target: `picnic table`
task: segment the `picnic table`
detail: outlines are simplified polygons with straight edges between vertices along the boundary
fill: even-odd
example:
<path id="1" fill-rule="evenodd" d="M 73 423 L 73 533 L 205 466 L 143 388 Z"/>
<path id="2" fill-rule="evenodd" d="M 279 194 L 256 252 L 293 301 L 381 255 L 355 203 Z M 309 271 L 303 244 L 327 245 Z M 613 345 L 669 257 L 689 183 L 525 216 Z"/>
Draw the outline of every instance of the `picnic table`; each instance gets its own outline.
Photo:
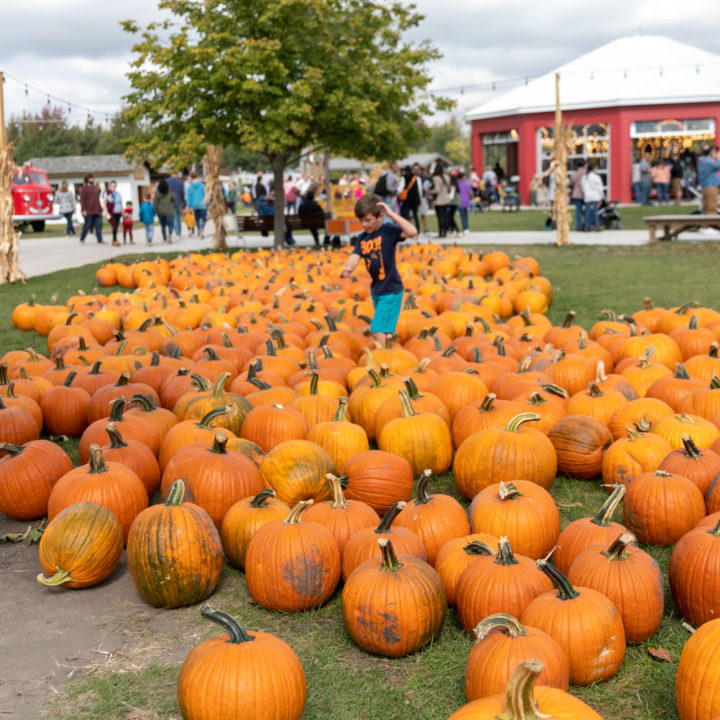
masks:
<path id="1" fill-rule="evenodd" d="M 676 239 L 681 232 L 696 229 L 703 226 L 708 226 L 720 229 L 720 214 L 710 215 L 691 214 L 689 215 L 660 215 L 644 217 L 644 221 L 648 225 L 650 242 L 652 243 L 659 239 L 665 241 Z M 663 227 L 664 234 L 659 238 L 656 235 L 658 227 Z"/>

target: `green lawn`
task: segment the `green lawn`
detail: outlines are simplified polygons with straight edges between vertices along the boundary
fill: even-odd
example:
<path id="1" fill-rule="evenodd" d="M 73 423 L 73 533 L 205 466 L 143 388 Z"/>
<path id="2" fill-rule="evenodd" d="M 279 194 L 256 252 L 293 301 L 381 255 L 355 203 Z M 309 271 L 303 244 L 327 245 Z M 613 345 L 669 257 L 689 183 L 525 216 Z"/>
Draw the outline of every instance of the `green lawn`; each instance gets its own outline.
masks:
<path id="1" fill-rule="evenodd" d="M 341 624 L 339 592 L 323 609 L 298 615 L 282 615 L 265 612 L 250 600 L 242 573 L 226 567 L 220 589 L 212 599 L 212 604 L 239 617 L 249 628 L 273 631 L 290 643 L 302 660 L 308 680 L 307 720 L 397 720 L 404 719 L 443 720 L 464 702 L 464 667 L 472 642 L 462 631 L 454 611 L 450 611 L 442 635 L 433 646 L 404 659 L 391 660 L 369 656 L 351 644 Z M 602 246 L 584 247 L 524 246 L 504 249 L 511 254 L 532 255 L 539 260 L 543 273 L 552 280 L 555 296 L 549 315 L 557 323 L 570 308 L 577 312 L 577 321 L 588 327 L 605 307 L 629 313 L 639 308 L 647 295 L 659 306 L 671 306 L 694 300 L 717 307 L 716 274 L 719 245 L 670 243 L 647 247 L 610 248 Z M 160 658 L 154 653 L 127 671 L 76 678 L 64 689 L 50 714 L 61 719 L 129 718 L 129 706 L 142 711 L 132 717 L 167 719 L 180 717 L 175 702 L 175 686 L 179 663 L 194 642 L 184 639 L 199 633 L 211 635 L 217 631 L 200 620 L 197 607 L 173 611 L 179 629 Z M 593 706 L 606 720 L 675 720 L 674 675 L 681 650 L 688 635 L 667 591 L 665 615 L 660 630 L 650 641 L 629 647 L 619 674 L 606 683 L 591 688 L 573 688 L 572 692 Z M 46 302 L 54 291 L 64 298 L 80 289 L 90 293 L 94 286 L 94 265 L 33 279 L 24 286 L 0 286 L 0 352 L 34 342 L 44 351 L 44 339 L 10 328 L 11 307 L 35 293 L 39 301 Z M 594 513 L 606 496 L 598 482 L 582 482 L 559 477 L 552 489 L 564 523 Z M 647 647 L 664 647 L 671 653 L 672 663 L 659 662 L 650 658 Z M 657 559 L 666 574 L 669 548 L 645 548 Z M 435 482 L 433 491 L 455 492 L 450 474 Z M 101 587 L 83 592 L 103 592 Z M 153 648 L 161 641 L 154 637 Z"/>

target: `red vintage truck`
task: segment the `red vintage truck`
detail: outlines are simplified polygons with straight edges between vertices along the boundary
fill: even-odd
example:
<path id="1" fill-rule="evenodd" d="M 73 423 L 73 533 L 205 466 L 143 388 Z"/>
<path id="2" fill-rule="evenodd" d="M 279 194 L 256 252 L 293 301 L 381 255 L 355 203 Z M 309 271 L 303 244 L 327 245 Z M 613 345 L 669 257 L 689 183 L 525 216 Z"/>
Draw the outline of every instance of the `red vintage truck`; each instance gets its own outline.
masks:
<path id="1" fill-rule="evenodd" d="M 14 206 L 13 217 L 13 223 L 21 229 L 30 225 L 34 231 L 41 232 L 45 227 L 45 222 L 50 219 L 56 219 L 60 217 L 53 212 L 53 204 L 54 194 L 46 174 L 43 170 L 33 167 L 30 163 L 26 163 L 21 167 L 15 168 L 11 183 L 11 189 Z"/>

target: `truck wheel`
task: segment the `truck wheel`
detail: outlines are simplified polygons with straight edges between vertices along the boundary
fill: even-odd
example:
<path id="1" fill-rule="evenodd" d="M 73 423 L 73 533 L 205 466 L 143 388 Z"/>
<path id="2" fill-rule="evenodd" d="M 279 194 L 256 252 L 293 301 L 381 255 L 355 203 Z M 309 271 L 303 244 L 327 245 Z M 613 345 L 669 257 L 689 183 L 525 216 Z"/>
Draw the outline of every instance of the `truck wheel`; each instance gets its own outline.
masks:
<path id="1" fill-rule="evenodd" d="M 32 221 L 31 224 L 33 231 L 38 232 L 43 232 L 45 228 L 45 221 Z"/>

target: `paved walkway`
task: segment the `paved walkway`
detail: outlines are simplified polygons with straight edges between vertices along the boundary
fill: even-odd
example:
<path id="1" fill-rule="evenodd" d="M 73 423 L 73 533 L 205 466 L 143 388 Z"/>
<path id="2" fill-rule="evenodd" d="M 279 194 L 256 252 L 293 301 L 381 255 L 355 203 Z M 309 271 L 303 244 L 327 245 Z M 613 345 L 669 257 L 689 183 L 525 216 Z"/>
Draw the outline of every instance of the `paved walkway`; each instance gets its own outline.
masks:
<path id="1" fill-rule="evenodd" d="M 212 230 L 209 222 L 204 238 L 183 236 L 175 239 L 171 245 L 162 243 L 158 229 L 155 242 L 149 247 L 144 240 L 144 233 L 138 232 L 135 244 L 113 247 L 106 237 L 104 245 L 99 245 L 93 237 L 88 237 L 83 245 L 76 238 L 29 236 L 20 239 L 20 266 L 29 278 L 102 260 L 109 261 L 122 258 L 123 255 L 143 253 L 147 250 L 153 252 L 189 252 L 212 247 Z M 546 245 L 555 243 L 555 233 L 551 231 L 517 232 L 472 232 L 457 238 L 447 238 L 439 241 L 446 244 L 497 246 L 526 245 Z M 570 243 L 576 245 L 629 246 L 648 244 L 648 230 L 610 230 L 597 233 L 570 232 Z M 232 233 L 226 239 L 230 248 L 271 248 L 273 238 L 264 238 L 257 233 L 251 233 L 242 238 Z M 694 242 L 720 240 L 720 236 L 708 236 L 697 233 L 684 233 L 680 241 Z M 310 234 L 296 233 L 295 238 L 298 246 L 313 246 Z M 438 241 L 435 239 L 422 237 L 421 241 Z"/>

